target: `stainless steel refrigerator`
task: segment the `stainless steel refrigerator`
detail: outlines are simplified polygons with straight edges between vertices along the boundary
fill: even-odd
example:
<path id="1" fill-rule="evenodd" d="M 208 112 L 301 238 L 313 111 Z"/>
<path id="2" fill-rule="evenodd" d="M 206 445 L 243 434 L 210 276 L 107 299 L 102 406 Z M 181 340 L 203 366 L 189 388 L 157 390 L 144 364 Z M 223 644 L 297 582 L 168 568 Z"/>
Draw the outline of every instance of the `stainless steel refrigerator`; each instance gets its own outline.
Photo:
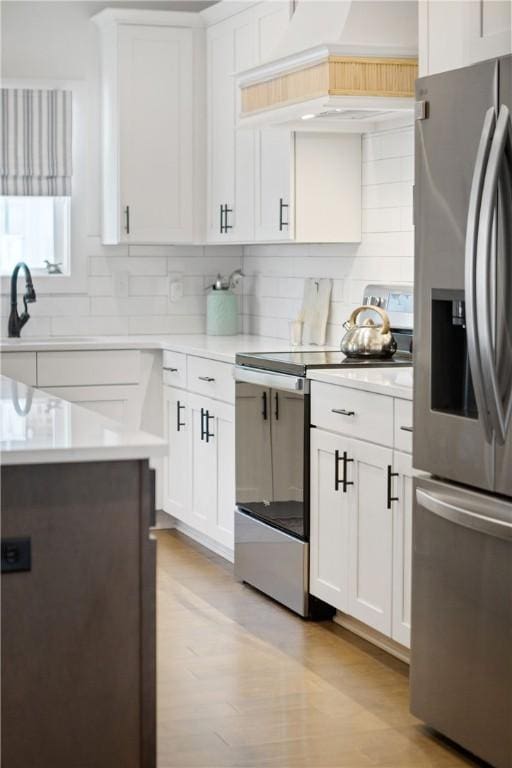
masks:
<path id="1" fill-rule="evenodd" d="M 413 526 L 412 637 L 411 652 L 411 711 L 432 727 L 498 768 L 512 768 L 512 193 L 512 56 L 417 80 L 415 208 L 415 326 L 414 466 L 431 476 L 416 480 Z"/>

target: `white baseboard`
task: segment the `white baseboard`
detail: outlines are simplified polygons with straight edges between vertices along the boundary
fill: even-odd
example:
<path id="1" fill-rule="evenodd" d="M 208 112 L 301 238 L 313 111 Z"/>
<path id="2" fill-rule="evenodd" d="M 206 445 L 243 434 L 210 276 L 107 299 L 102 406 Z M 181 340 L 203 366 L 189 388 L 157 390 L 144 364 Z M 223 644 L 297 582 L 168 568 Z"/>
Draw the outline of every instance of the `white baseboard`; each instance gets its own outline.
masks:
<path id="1" fill-rule="evenodd" d="M 410 650 L 402 645 L 365 624 L 350 616 L 341 612 L 337 611 L 333 618 L 334 622 L 339 625 L 380 648 L 407 664 L 410 664 Z"/>
<path id="2" fill-rule="evenodd" d="M 231 549 L 217 542 L 205 534 L 189 526 L 172 515 L 161 510 L 157 511 L 156 530 L 174 529 L 179 531 L 191 539 L 230 562 L 234 562 L 234 551 Z"/>

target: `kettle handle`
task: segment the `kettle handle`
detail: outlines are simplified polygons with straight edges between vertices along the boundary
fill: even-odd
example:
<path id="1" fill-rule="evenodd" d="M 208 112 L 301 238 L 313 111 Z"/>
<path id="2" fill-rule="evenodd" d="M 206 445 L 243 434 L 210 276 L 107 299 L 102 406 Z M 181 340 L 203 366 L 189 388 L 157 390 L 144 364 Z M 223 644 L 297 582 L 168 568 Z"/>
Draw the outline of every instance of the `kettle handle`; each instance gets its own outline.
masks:
<path id="1" fill-rule="evenodd" d="M 374 305 L 365 305 L 357 308 L 353 311 L 348 321 L 351 327 L 356 326 L 356 322 L 357 318 L 362 312 L 371 310 L 378 314 L 381 318 L 382 322 L 381 334 L 387 334 L 390 330 L 390 322 L 389 317 L 386 311 L 381 308 Z"/>

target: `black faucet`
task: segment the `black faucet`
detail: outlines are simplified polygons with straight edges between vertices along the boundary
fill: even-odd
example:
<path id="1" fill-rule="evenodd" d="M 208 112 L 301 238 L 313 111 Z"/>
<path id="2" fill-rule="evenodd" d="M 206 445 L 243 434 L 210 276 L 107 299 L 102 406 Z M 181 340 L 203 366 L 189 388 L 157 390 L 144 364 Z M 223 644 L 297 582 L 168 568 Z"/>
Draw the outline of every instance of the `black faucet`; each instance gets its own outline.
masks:
<path id="1" fill-rule="evenodd" d="M 8 337 L 20 337 L 20 331 L 30 318 L 27 308 L 27 303 L 32 303 L 36 301 L 36 294 L 33 286 L 31 273 L 28 267 L 24 262 L 19 262 L 14 269 L 11 278 L 11 309 L 8 324 Z M 17 304 L 17 285 L 18 273 L 22 267 L 26 275 L 26 289 L 23 298 L 24 310 L 20 317 L 18 313 Z"/>

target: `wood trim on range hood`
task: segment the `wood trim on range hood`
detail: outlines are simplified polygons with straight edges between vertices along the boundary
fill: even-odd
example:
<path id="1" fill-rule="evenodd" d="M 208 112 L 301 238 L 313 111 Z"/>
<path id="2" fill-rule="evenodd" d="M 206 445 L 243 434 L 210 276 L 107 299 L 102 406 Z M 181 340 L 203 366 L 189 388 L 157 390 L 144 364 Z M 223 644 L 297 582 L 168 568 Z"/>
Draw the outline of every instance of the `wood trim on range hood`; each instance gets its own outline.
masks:
<path id="1" fill-rule="evenodd" d="M 241 118 L 256 114 L 265 110 L 308 101 L 312 99 L 331 96 L 413 98 L 415 81 L 418 75 L 418 59 L 411 57 L 395 57 L 347 56 L 333 55 L 327 52 L 324 60 L 283 72 L 274 76 L 266 76 L 258 83 L 253 73 L 249 81 L 239 82 L 241 94 Z"/>

